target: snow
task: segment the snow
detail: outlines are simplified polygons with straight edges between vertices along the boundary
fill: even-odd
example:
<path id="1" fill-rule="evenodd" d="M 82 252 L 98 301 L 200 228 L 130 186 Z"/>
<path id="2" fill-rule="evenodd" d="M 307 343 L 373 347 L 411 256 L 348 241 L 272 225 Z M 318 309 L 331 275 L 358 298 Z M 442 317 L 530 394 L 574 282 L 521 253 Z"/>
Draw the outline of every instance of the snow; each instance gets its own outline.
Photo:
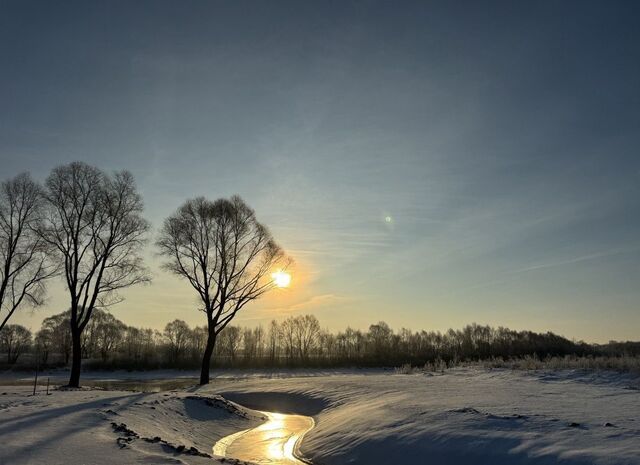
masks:
<path id="1" fill-rule="evenodd" d="M 240 430 L 259 426 L 264 420 L 263 416 L 235 406 L 220 398 L 187 392 L 141 393 L 94 390 L 55 390 L 48 396 L 44 395 L 30 396 L 31 388 L 11 386 L 0 388 L 0 465 L 41 464 L 82 464 L 91 465 L 145 463 L 160 464 L 211 464 L 212 445 L 216 440 Z"/>
<path id="2" fill-rule="evenodd" d="M 313 416 L 316 426 L 303 438 L 301 452 L 317 465 L 426 463 L 449 464 L 640 464 L 640 379 L 636 376 L 612 373 L 560 372 L 515 372 L 504 370 L 457 369 L 441 374 L 402 375 L 378 370 L 248 372 L 219 374 L 210 386 L 157 393 L 140 393 L 94 390 L 55 391 L 50 395 L 30 396 L 31 387 L 0 385 L 0 465 L 165 463 L 186 464 L 212 463 L 213 458 L 188 454 L 190 447 L 202 454 L 212 454 L 211 446 L 222 437 L 259 425 L 263 420 L 255 409 Z M 152 379 L 153 372 L 144 374 L 126 373 L 126 379 Z M 102 378 L 119 378 L 121 374 L 107 373 Z M 170 377 L 175 373 L 165 372 L 160 375 Z"/>
<path id="3" fill-rule="evenodd" d="M 241 381 L 216 386 L 216 390 L 228 398 L 250 406 L 267 410 L 272 407 L 315 416 L 316 427 L 306 435 L 301 448 L 303 454 L 318 463 L 336 465 L 359 463 L 368 464 L 410 463 L 465 464 L 471 463 L 512 464 L 551 464 L 560 463 L 583 464 L 640 464 L 640 384 L 636 377 L 613 374 L 584 374 L 573 372 L 528 374 L 523 372 L 466 370 L 460 369 L 441 375 L 401 375 L 397 374 L 347 375 L 323 377 Z M 294 394 L 284 404 L 282 393 Z"/>

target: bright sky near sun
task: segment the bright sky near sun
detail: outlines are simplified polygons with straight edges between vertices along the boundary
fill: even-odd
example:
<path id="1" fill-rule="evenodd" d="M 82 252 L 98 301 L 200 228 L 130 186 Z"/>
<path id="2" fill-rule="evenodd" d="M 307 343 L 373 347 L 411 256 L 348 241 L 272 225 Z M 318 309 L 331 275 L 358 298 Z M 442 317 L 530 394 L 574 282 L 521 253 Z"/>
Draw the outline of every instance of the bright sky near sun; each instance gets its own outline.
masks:
<path id="1" fill-rule="evenodd" d="M 640 317 L 640 2 L 163 2 L 22 2 L 0 2 L 0 178 L 28 170 L 41 181 L 54 166 L 79 159 L 107 170 L 128 169 L 135 175 L 146 204 L 146 215 L 155 228 L 188 197 L 242 195 L 295 261 L 289 278 L 278 275 L 279 288 L 244 310 L 238 324 L 255 325 L 297 314 L 314 313 L 327 328 L 364 327 L 383 319 L 395 328 L 444 329 L 474 322 L 557 333 L 596 342 L 639 338 Z M 145 254 L 154 273 L 154 284 L 129 290 L 113 313 L 128 324 L 159 328 L 177 317 L 198 326 L 205 323 L 190 287 L 162 271 L 151 244 Z M 15 321 L 36 329 L 43 318 L 68 307 L 61 282 L 55 283 L 46 308 L 22 313 Z"/>

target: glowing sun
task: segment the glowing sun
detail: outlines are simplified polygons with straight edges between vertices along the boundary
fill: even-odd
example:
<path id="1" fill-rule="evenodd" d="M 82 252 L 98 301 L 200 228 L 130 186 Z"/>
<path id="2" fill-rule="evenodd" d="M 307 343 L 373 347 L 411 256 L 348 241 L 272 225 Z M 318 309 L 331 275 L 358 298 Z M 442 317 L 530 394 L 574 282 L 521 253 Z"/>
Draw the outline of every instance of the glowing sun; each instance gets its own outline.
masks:
<path id="1" fill-rule="evenodd" d="M 271 274 L 272 278 L 276 286 L 280 288 L 285 288 L 289 286 L 291 281 L 291 276 L 290 274 L 283 271 L 279 271 Z"/>

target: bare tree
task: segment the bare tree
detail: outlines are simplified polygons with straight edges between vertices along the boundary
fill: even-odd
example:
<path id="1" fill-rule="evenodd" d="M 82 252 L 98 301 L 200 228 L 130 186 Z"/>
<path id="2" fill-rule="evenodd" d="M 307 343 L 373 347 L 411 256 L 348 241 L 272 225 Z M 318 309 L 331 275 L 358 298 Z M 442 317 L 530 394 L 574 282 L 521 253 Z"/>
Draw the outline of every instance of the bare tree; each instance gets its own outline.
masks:
<path id="1" fill-rule="evenodd" d="M 94 316 L 99 316 L 95 330 L 96 340 L 96 348 L 100 355 L 102 361 L 105 363 L 123 341 L 126 325 L 117 319 L 110 313 L 102 311 L 100 313 Z"/>
<path id="2" fill-rule="evenodd" d="M 164 266 L 168 270 L 186 279 L 197 292 L 207 319 L 208 337 L 202 360 L 200 384 L 208 384 L 210 363 L 217 336 L 246 304 L 258 298 L 275 286 L 270 276 L 276 266 L 287 267 L 285 255 L 281 248 L 277 245 L 268 229 L 256 220 L 254 211 L 237 195 L 228 199 L 208 200 L 202 197 L 186 201 L 174 215 L 165 220 L 157 244 L 161 254 L 168 259 Z"/>
<path id="3" fill-rule="evenodd" d="M 132 175 L 125 171 L 108 175 L 96 168 L 80 162 L 73 163 L 54 169 L 46 181 L 46 197 L 48 204 L 47 222 L 42 237 L 57 250 L 60 261 L 64 268 L 64 274 L 70 297 L 70 322 L 72 341 L 72 365 L 69 386 L 79 387 L 81 363 L 81 335 L 89 321 L 95 308 L 104 308 L 121 301 L 118 291 L 124 288 L 149 281 L 147 271 L 143 265 L 140 254 L 149 226 L 142 216 L 143 204 Z"/>
<path id="4" fill-rule="evenodd" d="M 30 330 L 20 325 L 12 324 L 10 325 L 6 325 L 0 333 L 0 347 L 7 355 L 7 364 L 15 364 L 19 357 L 30 345 L 32 336 Z"/>
<path id="5" fill-rule="evenodd" d="M 220 333 L 218 337 L 218 345 L 220 349 L 220 354 L 228 358 L 233 363 L 235 360 L 241 345 L 242 339 L 242 333 L 240 327 L 229 325 L 222 331 Z"/>
<path id="6" fill-rule="evenodd" d="M 316 317 L 312 315 L 306 315 L 302 316 L 290 317 L 283 321 L 280 327 L 290 363 L 296 355 L 302 363 L 307 362 L 309 358 L 310 353 L 316 344 L 320 334 L 320 325 Z"/>
<path id="7" fill-rule="evenodd" d="M 151 359 L 156 352 L 156 334 L 152 329 L 146 328 L 127 327 L 125 331 L 123 346 L 126 360 L 136 362 L 134 363 L 145 362 Z"/>
<path id="8" fill-rule="evenodd" d="M 71 352 L 71 335 L 69 329 L 70 310 L 62 313 L 54 315 L 43 320 L 41 328 L 41 331 L 45 331 L 45 334 L 51 338 L 51 351 L 59 354 L 63 357 L 64 365 L 68 364 L 69 359 Z"/>
<path id="9" fill-rule="evenodd" d="M 299 356 L 301 361 L 304 362 L 308 361 L 310 353 L 317 342 L 321 331 L 319 322 L 315 316 L 311 315 L 306 315 L 302 316 L 299 316 L 294 319 L 294 334 Z"/>
<path id="10" fill-rule="evenodd" d="M 250 361 L 261 358 L 263 354 L 263 344 L 264 332 L 262 326 L 259 326 L 253 329 L 244 327 L 242 336 L 243 346 L 243 356 L 244 360 Z"/>
<path id="11" fill-rule="evenodd" d="M 50 248 L 38 232 L 41 226 L 43 210 L 42 189 L 25 173 L 2 183 L 0 187 L 0 330 L 5 326 L 12 315 L 21 305 L 38 306 L 43 303 L 45 292 L 45 281 L 56 273 L 57 269 L 51 259 Z"/>
<path id="12" fill-rule="evenodd" d="M 279 331 L 279 337 L 281 341 L 287 360 L 289 364 L 293 363 L 294 358 L 296 350 L 295 331 L 295 321 L 293 317 L 289 317 L 282 322 L 278 327 Z"/>
<path id="13" fill-rule="evenodd" d="M 39 363 L 46 365 L 48 361 L 49 357 L 53 344 L 53 335 L 51 330 L 47 328 L 43 325 L 41 329 L 37 332 L 34 338 L 36 353 L 39 354 Z"/>
<path id="14" fill-rule="evenodd" d="M 166 325 L 163 334 L 167 341 L 167 346 L 169 358 L 172 364 L 177 364 L 182 359 L 186 352 L 192 335 L 191 330 L 186 322 L 176 319 Z"/>
<path id="15" fill-rule="evenodd" d="M 282 333 L 278 323 L 275 319 L 270 322 L 267 338 L 267 349 L 269 361 L 273 364 L 278 360 L 280 356 L 281 338 Z"/>
<path id="16" fill-rule="evenodd" d="M 191 360 L 197 361 L 201 356 L 206 346 L 208 332 L 206 327 L 202 326 L 193 328 L 191 335 L 191 352 L 190 356 Z"/>

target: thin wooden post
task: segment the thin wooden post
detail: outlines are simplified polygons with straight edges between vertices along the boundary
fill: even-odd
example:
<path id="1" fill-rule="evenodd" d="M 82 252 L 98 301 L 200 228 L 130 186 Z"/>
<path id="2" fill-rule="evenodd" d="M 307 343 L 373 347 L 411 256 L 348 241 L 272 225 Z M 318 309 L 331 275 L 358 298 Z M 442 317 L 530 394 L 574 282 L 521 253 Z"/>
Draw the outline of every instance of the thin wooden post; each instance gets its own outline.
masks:
<path id="1" fill-rule="evenodd" d="M 49 395 L 49 384 L 50 378 L 48 376 L 47 380 L 46 393 L 46 395 Z"/>

